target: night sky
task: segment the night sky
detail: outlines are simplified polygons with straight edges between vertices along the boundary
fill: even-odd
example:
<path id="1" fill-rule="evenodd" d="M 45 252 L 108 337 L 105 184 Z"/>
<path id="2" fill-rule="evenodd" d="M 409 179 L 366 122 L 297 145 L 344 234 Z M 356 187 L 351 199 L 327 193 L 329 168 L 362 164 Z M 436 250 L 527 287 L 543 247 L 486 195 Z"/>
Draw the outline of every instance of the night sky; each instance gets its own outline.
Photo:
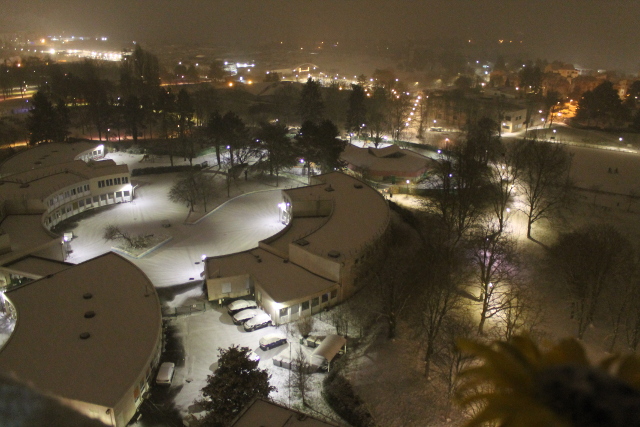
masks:
<path id="1" fill-rule="evenodd" d="M 26 29 L 39 32 L 93 35 L 106 35 L 116 39 L 146 42 L 197 42 L 208 43 L 233 42 L 248 43 L 279 39 L 289 42 L 358 39 L 385 39 L 389 40 L 447 38 L 480 40 L 523 40 L 526 50 L 531 56 L 550 60 L 561 59 L 591 68 L 617 68 L 636 73 L 640 70 L 640 32 L 638 28 L 640 0 L 434 0 L 430 1 L 406 0 L 55 0 L 9 0 L 2 5 L 0 17 L 0 32 Z"/>

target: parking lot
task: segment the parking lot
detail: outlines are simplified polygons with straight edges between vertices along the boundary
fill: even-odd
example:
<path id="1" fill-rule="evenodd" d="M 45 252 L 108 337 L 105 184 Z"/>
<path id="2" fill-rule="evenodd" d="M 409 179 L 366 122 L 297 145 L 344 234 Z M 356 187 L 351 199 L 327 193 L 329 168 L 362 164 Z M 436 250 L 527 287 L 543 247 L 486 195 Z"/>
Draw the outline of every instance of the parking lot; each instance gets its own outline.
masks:
<path id="1" fill-rule="evenodd" d="M 273 365 L 273 358 L 277 355 L 295 358 L 300 347 L 305 354 L 310 355 L 313 349 L 301 346 L 295 332 L 292 324 L 277 327 L 271 326 L 251 332 L 245 332 L 242 325 L 234 325 L 225 307 L 210 303 L 204 313 L 173 319 L 166 322 L 167 344 L 161 360 L 176 363 L 176 372 L 170 388 L 153 386 L 148 405 L 136 426 L 145 427 L 162 425 L 160 420 L 164 417 L 188 419 L 192 415 L 198 415 L 201 410 L 194 402 L 201 397 L 200 391 L 206 383 L 206 379 L 217 367 L 218 349 L 236 345 L 249 348 L 260 356 L 259 368 L 268 369 L 272 376 L 271 383 L 279 390 L 270 396 L 274 400 L 284 402 L 290 398 L 288 385 L 289 371 Z M 287 344 L 265 351 L 259 348 L 259 339 L 266 335 L 279 331 L 290 339 Z M 318 333 L 333 333 L 330 326 L 319 320 L 315 322 Z M 165 425 L 170 425 L 170 420 L 165 420 Z M 155 416 L 156 412 L 165 414 Z"/>

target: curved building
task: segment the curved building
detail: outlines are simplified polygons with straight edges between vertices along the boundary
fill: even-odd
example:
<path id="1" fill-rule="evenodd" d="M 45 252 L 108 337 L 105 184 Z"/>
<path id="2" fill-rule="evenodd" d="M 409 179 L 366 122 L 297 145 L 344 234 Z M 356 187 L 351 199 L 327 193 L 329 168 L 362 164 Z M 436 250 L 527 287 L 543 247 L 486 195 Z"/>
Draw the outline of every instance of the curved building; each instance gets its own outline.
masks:
<path id="1" fill-rule="evenodd" d="M 98 419 L 110 426 L 125 426 L 134 415 L 152 378 L 152 374 L 159 360 L 162 344 L 162 327 L 160 303 L 152 283 L 138 267 L 117 254 L 108 253 L 7 291 L 3 302 L 11 305 L 17 317 L 15 327 L 7 342 L 0 350 L 0 370 L 92 418 Z"/>
<path id="2" fill-rule="evenodd" d="M 283 200 L 280 204 L 282 222 L 287 224 L 286 228 L 274 236 L 259 243 L 259 248 L 225 256 L 207 258 L 205 264 L 205 275 L 209 299 L 216 300 L 239 297 L 254 292 L 258 303 L 271 317 L 274 323 L 286 323 L 317 312 L 323 308 L 337 303 L 350 296 L 358 289 L 357 274 L 358 267 L 377 248 L 377 244 L 387 230 L 390 218 L 389 206 L 379 192 L 359 180 L 339 172 L 312 177 L 313 185 L 283 191 Z"/>
<path id="3" fill-rule="evenodd" d="M 49 230 L 63 220 L 89 209 L 112 204 L 131 201 L 133 197 L 133 190 L 127 165 L 117 165 L 111 160 L 102 160 L 104 153 L 104 147 L 83 143 L 76 147 L 75 144 L 45 144 L 21 152 L 4 162 L 0 168 L 0 219 L 12 214 L 42 214 L 42 225 Z"/>

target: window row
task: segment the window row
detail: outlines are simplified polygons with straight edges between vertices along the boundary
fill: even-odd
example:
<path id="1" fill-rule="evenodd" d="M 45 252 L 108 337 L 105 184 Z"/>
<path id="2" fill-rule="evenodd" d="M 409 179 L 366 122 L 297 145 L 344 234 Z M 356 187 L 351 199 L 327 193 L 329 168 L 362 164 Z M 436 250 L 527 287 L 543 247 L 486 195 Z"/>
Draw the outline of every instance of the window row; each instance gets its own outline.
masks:
<path id="1" fill-rule="evenodd" d="M 68 199 L 81 194 L 85 192 L 89 192 L 90 188 L 89 184 L 85 184 L 69 190 L 68 190 L 53 197 L 49 200 L 49 207 L 59 203 L 64 203 Z"/>
<path id="2" fill-rule="evenodd" d="M 316 307 L 321 304 L 327 303 L 329 299 L 333 300 L 333 299 L 337 298 L 337 289 L 333 289 L 330 293 L 323 294 L 322 296 L 313 298 L 313 299 L 305 301 L 300 304 L 295 304 L 291 306 L 287 307 L 280 308 L 279 315 L 280 317 L 297 314 L 299 313 L 299 311 L 303 312 L 312 308 Z"/>
<path id="3" fill-rule="evenodd" d="M 90 208 L 100 206 L 101 202 L 107 203 L 105 202 L 114 203 L 114 193 L 107 193 L 109 194 L 104 194 L 90 198 L 83 199 L 75 201 L 71 204 L 64 206 L 52 214 L 47 221 L 47 223 L 51 223 L 51 218 L 56 219 L 60 218 L 63 215 L 71 212 L 80 208 Z M 130 197 L 130 191 L 117 191 L 115 194 L 116 203 L 120 199 Z"/>
<path id="4" fill-rule="evenodd" d="M 101 188 L 107 187 L 109 186 L 125 184 L 129 183 L 129 178 L 127 177 L 119 177 L 115 178 L 98 181 L 98 187 Z"/>

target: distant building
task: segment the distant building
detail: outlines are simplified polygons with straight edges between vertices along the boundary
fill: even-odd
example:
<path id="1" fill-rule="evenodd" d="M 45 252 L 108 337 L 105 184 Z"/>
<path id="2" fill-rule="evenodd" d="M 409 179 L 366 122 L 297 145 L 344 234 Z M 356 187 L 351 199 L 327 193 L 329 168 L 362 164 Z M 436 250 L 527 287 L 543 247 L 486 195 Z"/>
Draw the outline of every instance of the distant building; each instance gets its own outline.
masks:
<path id="1" fill-rule="evenodd" d="M 17 317 L 13 331 L 0 351 L 0 370 L 46 394 L 54 397 L 66 405 L 91 418 L 95 418 L 110 426 L 125 427 L 136 412 L 151 381 L 160 357 L 162 342 L 162 325 L 159 299 L 151 282 L 138 267 L 117 254 L 108 253 L 75 266 L 46 264 L 36 258 L 18 260 L 10 266 L 22 270 L 43 268 L 49 274 L 36 280 L 14 287 L 1 295 L 4 310 L 12 310 Z"/>
<path id="2" fill-rule="evenodd" d="M 554 73 L 558 74 L 562 76 L 570 81 L 580 75 L 580 71 L 575 68 L 572 64 L 563 63 L 559 62 L 553 62 L 545 67 L 544 72 L 549 73 Z"/>
<path id="3" fill-rule="evenodd" d="M 44 144 L 20 153 L 7 161 L 0 168 L 0 218 L 12 214 L 42 214 L 42 223 L 45 228 L 50 229 L 60 222 L 86 210 L 107 205 L 131 201 L 133 197 L 133 190 L 127 165 L 116 165 L 113 160 L 98 160 L 104 157 L 104 149 L 102 145 L 77 152 L 67 153 L 66 157 L 60 151 L 68 151 L 73 144 Z M 71 153 L 75 160 L 68 160 Z"/>
<path id="4" fill-rule="evenodd" d="M 521 96 L 520 90 L 515 88 L 509 87 L 502 87 L 498 88 L 487 88 L 483 89 L 481 93 L 483 98 L 488 98 L 511 99 L 515 99 Z"/>
<path id="5" fill-rule="evenodd" d="M 283 230 L 274 236 L 259 243 L 259 247 L 252 250 L 218 257 L 206 258 L 205 263 L 205 277 L 209 300 L 219 300 L 254 294 L 257 302 L 271 317 L 275 324 L 286 323 L 317 312 L 328 306 L 336 304 L 353 294 L 358 288 L 358 268 L 376 249 L 381 237 L 386 233 L 390 216 L 388 205 L 380 193 L 355 178 L 338 172 L 312 177 L 313 185 L 283 191 L 283 200 L 280 204 L 282 222 L 287 224 Z"/>
<path id="6" fill-rule="evenodd" d="M 401 148 L 396 145 L 392 145 L 384 148 L 362 148 L 348 144 L 341 155 L 341 160 L 347 163 L 349 169 L 360 174 L 364 177 L 376 181 L 404 182 L 408 180 L 415 182 L 422 178 L 434 164 L 434 160 L 410 150 Z"/>
<path id="7" fill-rule="evenodd" d="M 520 109 L 516 108 L 505 111 L 502 119 L 501 126 L 502 132 L 510 133 L 513 132 L 518 132 L 526 129 L 527 111 L 526 109 Z"/>

